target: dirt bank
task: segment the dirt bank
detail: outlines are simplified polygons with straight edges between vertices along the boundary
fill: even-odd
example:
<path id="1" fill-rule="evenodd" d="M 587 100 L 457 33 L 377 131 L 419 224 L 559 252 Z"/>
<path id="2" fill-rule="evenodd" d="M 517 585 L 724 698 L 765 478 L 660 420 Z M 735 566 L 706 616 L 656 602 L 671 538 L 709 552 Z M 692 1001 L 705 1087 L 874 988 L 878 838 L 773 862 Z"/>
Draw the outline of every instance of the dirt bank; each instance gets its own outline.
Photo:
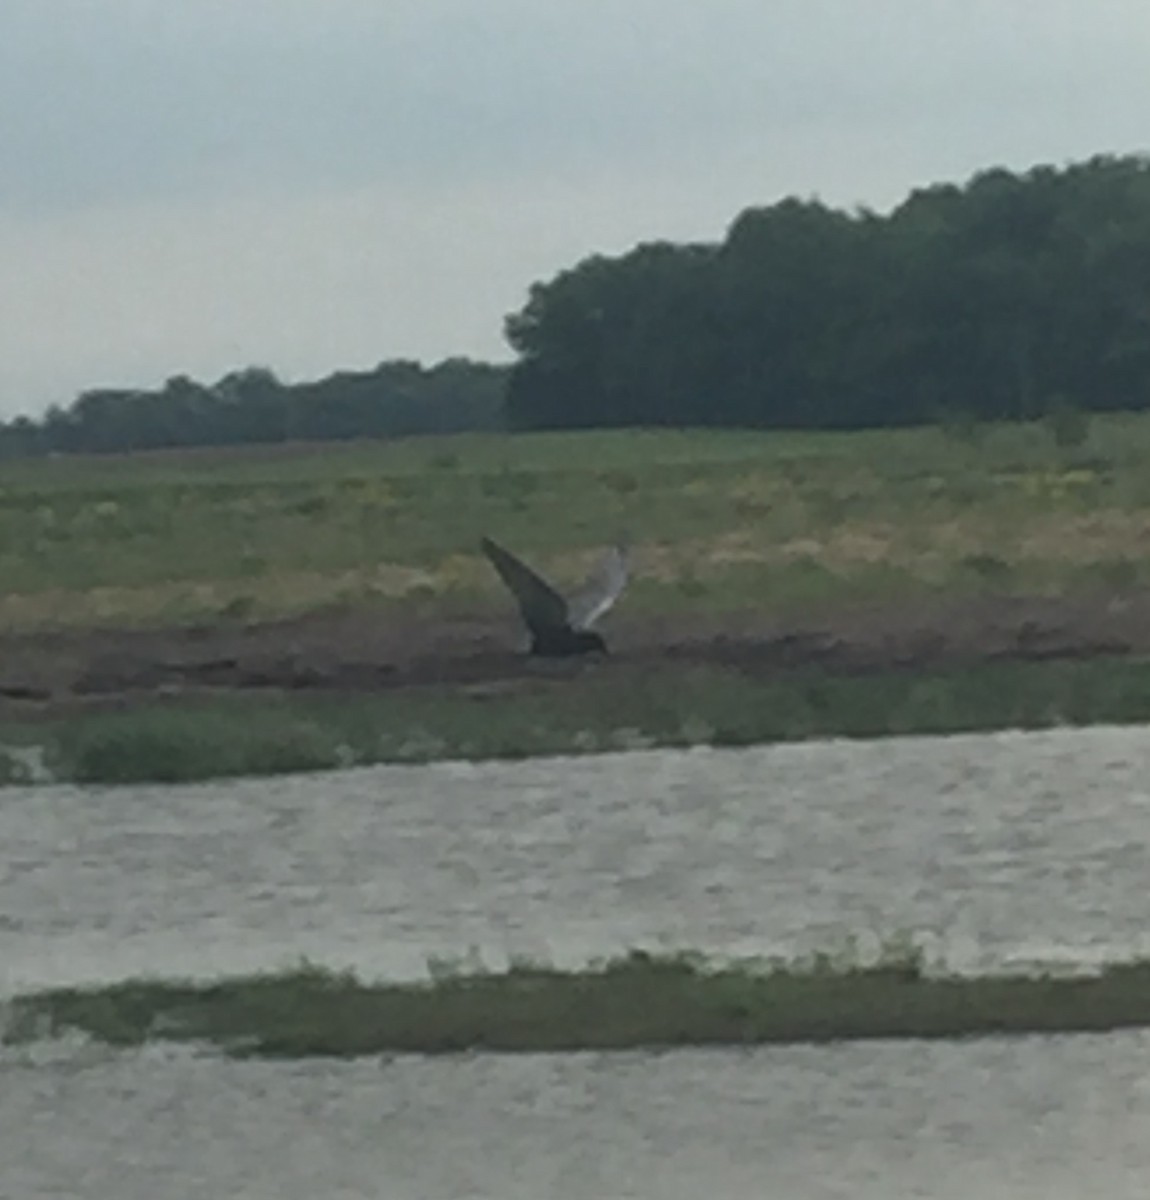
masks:
<path id="1" fill-rule="evenodd" d="M 1150 654 L 1150 595 L 1150 591 L 1089 593 L 1054 598 L 993 595 L 854 608 L 801 623 L 772 622 L 752 613 L 707 617 L 640 617 L 620 611 L 604 627 L 613 654 L 604 660 L 542 661 L 528 659 L 518 650 L 519 631 L 509 618 L 436 618 L 357 610 L 332 611 L 267 623 L 223 622 L 168 629 L 75 629 L 0 636 L 0 715 L 10 718 L 50 713 L 62 707 L 134 704 L 159 695 L 245 689 L 362 691 L 439 685 L 494 690 L 541 677 L 593 671 L 631 671 L 649 664 L 711 664 L 757 676 L 812 666 L 841 673 L 936 668 L 987 661 Z"/>

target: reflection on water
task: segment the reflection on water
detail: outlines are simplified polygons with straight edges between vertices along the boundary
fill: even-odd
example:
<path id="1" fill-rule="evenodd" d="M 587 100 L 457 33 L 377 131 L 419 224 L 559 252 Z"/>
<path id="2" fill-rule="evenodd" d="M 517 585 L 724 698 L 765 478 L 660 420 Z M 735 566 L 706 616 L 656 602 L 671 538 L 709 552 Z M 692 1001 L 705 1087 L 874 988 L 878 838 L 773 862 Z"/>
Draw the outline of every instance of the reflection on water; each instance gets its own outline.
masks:
<path id="1" fill-rule="evenodd" d="M 1144 1199 L 1150 1172 L 1150 1037 L 1130 1033 L 1109 1037 L 1043 1038 L 967 1043 L 890 1043 L 643 1055 L 494 1056 L 298 1064 L 234 1063 L 157 1050 L 119 1056 L 81 1050 L 34 1068 L 0 1061 L 0 1193 L 26 1200 L 41 1196 L 136 1200 L 376 1198 L 408 1200 L 650 1197 L 654 1200 L 700 1197 L 883 1200 L 912 1197 L 952 1200 Z"/>
<path id="2" fill-rule="evenodd" d="M 378 975 L 421 975 L 429 955 L 458 956 L 475 945 L 494 966 L 512 952 L 570 964 L 637 945 L 689 946 L 738 955 L 830 946 L 850 932 L 934 931 L 950 964 L 961 968 L 1020 957 L 1094 959 L 1145 951 L 1150 922 L 1150 732 L 1131 728 L 625 755 L 506 764 L 381 768 L 321 776 L 172 788 L 11 788 L 0 795 L 0 988 L 147 973 L 202 975 L 280 965 L 305 957 Z"/>
<path id="3" fill-rule="evenodd" d="M 632 946 L 686 946 L 735 955 L 825 947 L 851 932 L 935 931 L 944 958 L 956 968 L 1061 957 L 1073 963 L 1145 952 L 1150 920 L 1150 733 L 1134 728 L 644 754 L 591 759 L 376 769 L 333 775 L 176 788 L 25 788 L 0 791 L 0 989 L 147 974 L 203 976 L 312 959 L 377 975 L 421 975 L 429 955 L 457 955 L 476 945 L 491 965 L 516 952 L 573 964 Z M 1144 1197 L 1150 1172 L 1150 1037 L 1127 1033 L 1107 1037 L 642 1054 L 368 1060 L 352 1063 L 235 1063 L 168 1047 L 121 1055 L 75 1040 L 0 1053 L 0 1197 L 429 1197 L 883 1197 Z"/>

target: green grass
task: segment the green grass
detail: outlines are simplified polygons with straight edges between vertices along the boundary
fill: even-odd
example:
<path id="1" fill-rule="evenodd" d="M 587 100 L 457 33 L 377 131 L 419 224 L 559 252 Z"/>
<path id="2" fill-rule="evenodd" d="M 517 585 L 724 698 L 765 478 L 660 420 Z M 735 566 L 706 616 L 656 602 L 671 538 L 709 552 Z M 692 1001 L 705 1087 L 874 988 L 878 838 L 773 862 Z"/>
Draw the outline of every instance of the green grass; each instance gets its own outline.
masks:
<path id="1" fill-rule="evenodd" d="M 499 973 L 442 974 L 427 983 L 373 984 L 308 966 L 292 971 L 202 983 L 142 980 L 85 989 L 57 989 L 19 998 L 9 1004 L 5 1042 L 19 1043 L 76 1029 L 110 1045 L 135 1045 L 151 1039 L 208 1041 L 242 1057 L 362 1056 L 390 1052 L 446 1053 L 473 1050 L 537 1052 L 830 1041 L 869 1038 L 939 1038 L 1104 1030 L 1150 1025 L 1150 962 L 1113 966 L 1095 977 L 931 977 L 913 954 L 860 968 L 823 959 L 797 964 L 710 966 L 695 955 L 654 957 L 642 952 L 573 973 L 527 963 Z"/>
<path id="2" fill-rule="evenodd" d="M 344 445 L 161 453 L 0 464 L 0 622 L 15 630 L 39 625 L 181 621 L 226 612 L 254 615 L 302 611 L 333 603 L 495 604 L 501 602 L 492 574 L 475 552 L 478 536 L 490 532 L 566 579 L 582 570 L 591 549 L 622 533 L 635 545 L 637 578 L 626 603 L 638 610 L 721 611 L 753 605 L 775 615 L 915 590 L 995 587 L 1044 592 L 1103 575 L 1132 584 L 1150 581 L 1143 545 L 1150 528 L 1150 416 L 1096 419 L 1084 446 L 1060 448 L 1043 425 L 995 427 L 974 444 L 928 429 L 839 434 L 677 431 L 465 436 Z"/>
<path id="3" fill-rule="evenodd" d="M 696 744 L 737 745 L 832 736 L 864 737 L 1150 720 L 1150 663 L 1122 658 L 1081 661 L 1001 662 L 945 671 L 835 675 L 807 669 L 755 679 L 721 668 L 604 669 L 561 680 L 532 680 L 507 691 L 474 693 L 454 688 L 422 688 L 355 696 L 259 697 L 231 695 L 200 702 L 157 701 L 146 706 L 0 727 L 0 745 L 42 744 L 55 777 L 82 783 L 177 782 L 224 776 L 276 773 L 380 762 L 418 762 L 448 758 L 487 759 Z M 0 782 L 20 781 L 19 764 L 0 753 Z"/>

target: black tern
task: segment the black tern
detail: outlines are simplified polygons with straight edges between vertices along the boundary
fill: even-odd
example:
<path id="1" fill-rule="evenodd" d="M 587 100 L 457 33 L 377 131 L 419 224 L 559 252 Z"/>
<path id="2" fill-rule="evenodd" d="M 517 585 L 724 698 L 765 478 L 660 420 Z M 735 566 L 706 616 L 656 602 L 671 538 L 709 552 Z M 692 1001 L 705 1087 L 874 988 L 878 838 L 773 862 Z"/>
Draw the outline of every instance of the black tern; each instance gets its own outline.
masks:
<path id="1" fill-rule="evenodd" d="M 481 547 L 505 584 L 515 597 L 523 620 L 531 636 L 530 654 L 541 656 L 560 657 L 595 652 L 606 653 L 606 645 L 601 635 L 589 627 L 612 607 L 627 583 L 628 569 L 626 554 L 622 548 L 614 547 L 607 553 L 582 588 L 567 600 L 545 580 L 515 556 L 485 536 L 481 541 Z"/>

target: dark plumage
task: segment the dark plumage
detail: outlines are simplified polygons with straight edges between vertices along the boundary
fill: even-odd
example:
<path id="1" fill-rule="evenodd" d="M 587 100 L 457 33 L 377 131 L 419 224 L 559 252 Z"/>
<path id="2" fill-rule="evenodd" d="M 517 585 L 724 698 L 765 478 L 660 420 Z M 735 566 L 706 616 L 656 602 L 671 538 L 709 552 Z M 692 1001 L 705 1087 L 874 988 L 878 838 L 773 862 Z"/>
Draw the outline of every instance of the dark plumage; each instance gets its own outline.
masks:
<path id="1" fill-rule="evenodd" d="M 582 588 L 568 599 L 564 599 L 550 584 L 515 556 L 487 537 L 481 540 L 481 548 L 515 598 L 523 620 L 531 636 L 530 652 L 535 655 L 556 657 L 606 651 L 606 644 L 601 636 L 590 626 L 615 603 L 626 584 L 628 573 L 625 552 L 617 546 L 611 549 Z"/>

